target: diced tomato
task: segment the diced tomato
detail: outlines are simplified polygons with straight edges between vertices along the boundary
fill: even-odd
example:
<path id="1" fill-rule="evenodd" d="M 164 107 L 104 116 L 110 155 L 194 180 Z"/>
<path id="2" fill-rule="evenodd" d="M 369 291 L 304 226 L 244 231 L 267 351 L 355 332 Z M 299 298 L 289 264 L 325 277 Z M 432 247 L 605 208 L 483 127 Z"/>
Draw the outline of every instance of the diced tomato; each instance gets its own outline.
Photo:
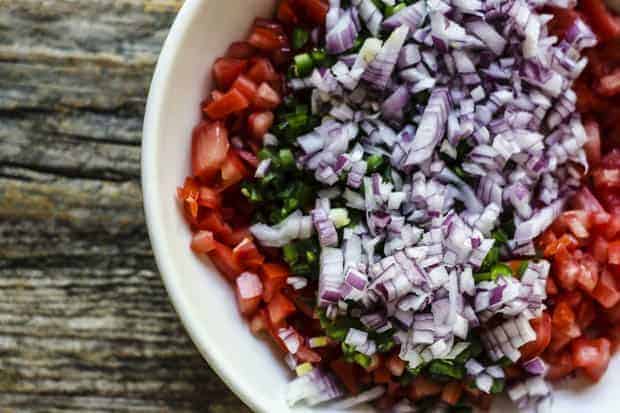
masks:
<path id="1" fill-rule="evenodd" d="M 590 235 L 588 231 L 590 224 L 590 216 L 588 212 L 580 210 L 575 210 L 571 211 L 567 211 L 563 213 L 556 219 L 552 225 L 553 230 L 556 234 L 560 234 L 569 229 L 577 238 L 586 238 Z"/>
<path id="2" fill-rule="evenodd" d="M 355 365 L 347 362 L 342 359 L 335 359 L 330 364 L 331 369 L 339 379 L 345 387 L 351 394 L 356 395 L 359 393 L 360 389 L 355 369 Z"/>
<path id="3" fill-rule="evenodd" d="M 611 240 L 615 239 L 620 232 L 620 215 L 612 215 L 607 223 L 608 224 L 604 224 L 600 230 L 603 235 L 607 240 Z"/>
<path id="4" fill-rule="evenodd" d="M 599 263 L 603 264 L 608 261 L 608 241 L 604 237 L 600 236 L 596 236 L 591 246 L 592 250 L 592 255 Z"/>
<path id="5" fill-rule="evenodd" d="M 229 148 L 228 131 L 222 122 L 202 122 L 194 129 L 192 139 L 192 174 L 209 181 L 218 172 L 225 160 Z"/>
<path id="6" fill-rule="evenodd" d="M 514 364 L 512 365 L 504 366 L 503 369 L 507 380 L 516 380 L 522 378 L 524 374 L 524 373 L 523 369 L 518 365 Z"/>
<path id="7" fill-rule="evenodd" d="M 609 323 L 615 324 L 619 324 L 620 322 L 620 303 L 615 306 L 609 309 L 605 309 L 604 312 L 606 316 Z"/>
<path id="8" fill-rule="evenodd" d="M 249 43 L 244 41 L 239 42 L 233 42 L 229 47 L 227 53 L 227 57 L 237 59 L 247 59 L 251 58 L 255 56 L 257 52 L 256 48 Z"/>
<path id="9" fill-rule="evenodd" d="M 233 83 L 232 88 L 236 89 L 244 95 L 249 101 L 253 100 L 257 92 L 257 86 L 251 79 L 244 75 L 240 75 Z"/>
<path id="10" fill-rule="evenodd" d="M 596 308 L 594 302 L 590 299 L 586 297 L 581 302 L 577 308 L 576 313 L 576 320 L 579 327 L 584 332 L 592 323 L 596 317 Z"/>
<path id="11" fill-rule="evenodd" d="M 546 7 L 545 10 L 553 14 L 554 18 L 548 22 L 547 26 L 550 33 L 557 36 L 562 39 L 568 30 L 579 17 L 579 14 L 574 10 L 569 8 L 559 7 Z"/>
<path id="12" fill-rule="evenodd" d="M 262 140 L 264 136 L 269 130 L 273 124 L 275 118 L 273 112 L 266 111 L 264 112 L 256 112 L 251 114 L 248 119 L 248 127 L 251 137 L 258 140 Z"/>
<path id="13" fill-rule="evenodd" d="M 280 264 L 267 263 L 262 266 L 262 272 L 264 288 L 264 292 L 263 297 L 266 302 L 270 302 L 274 296 L 286 283 L 286 279 L 290 274 L 288 267 Z"/>
<path id="14" fill-rule="evenodd" d="M 582 0 L 580 3 L 581 8 L 588 19 L 592 28 L 602 41 L 617 38 L 620 34 L 620 25 L 608 10 L 603 0 Z"/>
<path id="15" fill-rule="evenodd" d="M 584 150 L 585 150 L 590 167 L 594 167 L 600 162 L 601 158 L 601 146 L 600 129 L 598 124 L 595 120 L 589 119 L 584 123 L 584 127 L 586 132 L 587 139 L 584 145 Z"/>
<path id="16" fill-rule="evenodd" d="M 277 19 L 281 22 L 285 24 L 291 25 L 295 25 L 298 23 L 298 19 L 293 8 L 291 0 L 282 0 L 279 5 L 277 11 Z"/>
<path id="17" fill-rule="evenodd" d="M 257 84 L 264 82 L 278 79 L 278 75 L 275 69 L 269 60 L 265 58 L 258 58 L 255 62 L 250 68 L 246 74 L 247 76 Z"/>
<path id="18" fill-rule="evenodd" d="M 199 231 L 193 235 L 191 243 L 191 249 L 198 253 L 207 253 L 215 249 L 215 241 L 213 233 L 210 231 Z"/>
<path id="19" fill-rule="evenodd" d="M 445 385 L 442 391 L 441 396 L 441 400 L 449 405 L 453 406 L 457 404 L 461 397 L 463 390 L 462 385 L 458 382 L 454 381 Z"/>
<path id="20" fill-rule="evenodd" d="M 561 250 L 554 256 L 554 273 L 560 286 L 566 290 L 572 290 L 575 288 L 576 282 L 580 269 L 579 264 L 574 260 L 566 250 Z"/>
<path id="21" fill-rule="evenodd" d="M 592 176 L 594 184 L 597 189 L 602 189 L 613 188 L 615 189 L 620 188 L 620 169 L 614 168 L 602 168 L 600 167 L 592 171 Z"/>
<path id="22" fill-rule="evenodd" d="M 530 323 L 536 334 L 536 340 L 525 344 L 520 349 L 522 356 L 522 360 L 529 360 L 540 355 L 545 351 L 549 344 L 551 339 L 551 318 L 547 312 L 543 312 L 542 316 L 536 319 L 531 320 Z"/>
<path id="23" fill-rule="evenodd" d="M 258 309 L 262 300 L 261 296 L 254 297 L 250 298 L 241 298 L 238 288 L 236 290 L 236 296 L 238 304 L 240 311 L 243 315 L 250 316 L 254 314 Z"/>
<path id="24" fill-rule="evenodd" d="M 235 258 L 231 248 L 225 245 L 215 241 L 215 248 L 211 251 L 208 254 L 211 261 L 218 270 L 226 276 L 229 280 L 234 281 L 236 278 L 243 270 Z"/>
<path id="25" fill-rule="evenodd" d="M 221 90 L 228 90 L 237 77 L 246 70 L 248 64 L 247 60 L 235 58 L 230 58 L 226 57 L 217 59 L 213 66 L 213 75 L 217 88 Z"/>
<path id="26" fill-rule="evenodd" d="M 269 325 L 268 315 L 266 309 L 263 308 L 258 311 L 252 318 L 250 322 L 250 330 L 255 334 L 262 332 L 268 331 Z"/>
<path id="27" fill-rule="evenodd" d="M 406 367 L 406 363 L 396 354 L 392 354 L 386 361 L 386 366 L 392 375 L 399 377 L 404 373 Z"/>
<path id="28" fill-rule="evenodd" d="M 389 370 L 388 370 L 386 366 L 381 366 L 374 371 L 373 372 L 373 378 L 375 383 L 378 384 L 385 384 L 390 382 L 391 378 L 391 374 Z"/>
<path id="29" fill-rule="evenodd" d="M 233 229 L 228 233 L 224 233 L 219 236 L 220 240 L 227 245 L 231 247 L 235 247 L 246 238 L 252 238 L 252 234 L 247 226 L 238 227 Z M 233 212 L 234 215 L 234 209 Z"/>
<path id="30" fill-rule="evenodd" d="M 206 108 L 205 111 L 210 118 L 215 120 L 222 119 L 231 114 L 242 110 L 248 107 L 250 103 L 248 99 L 237 89 L 232 89 L 222 96 L 219 100 L 211 102 Z"/>
<path id="31" fill-rule="evenodd" d="M 620 263 L 620 240 L 615 240 L 617 241 L 610 242 L 608 245 L 608 262 L 611 264 L 619 265 Z"/>
<path id="32" fill-rule="evenodd" d="M 599 277 L 599 271 L 598 264 L 594 258 L 589 254 L 585 253 L 580 261 L 580 265 L 581 269 L 577 277 L 577 283 L 585 292 L 591 293 L 597 285 Z"/>
<path id="33" fill-rule="evenodd" d="M 264 260 L 264 256 L 259 252 L 256 246 L 252 240 L 248 238 L 244 238 L 233 250 L 233 254 L 238 262 L 242 265 L 250 268 L 254 268 L 258 267 L 263 264 Z"/>
<path id="34" fill-rule="evenodd" d="M 300 362 L 303 363 L 307 362 L 312 363 L 317 363 L 321 362 L 322 358 L 320 355 L 306 346 L 302 345 L 298 351 L 295 355 Z"/>
<path id="35" fill-rule="evenodd" d="M 609 308 L 613 307 L 620 302 L 620 293 L 616 284 L 616 281 L 611 273 L 606 268 L 601 273 L 599 282 L 591 295 L 605 308 Z"/>
<path id="36" fill-rule="evenodd" d="M 195 224 L 199 209 L 198 198 L 199 200 L 199 184 L 193 177 L 186 177 L 183 187 L 177 189 L 177 197 L 182 202 L 187 220 L 192 224 Z"/>
<path id="37" fill-rule="evenodd" d="M 573 358 L 570 352 L 566 351 L 559 354 L 550 353 L 546 357 L 549 362 L 549 370 L 546 377 L 548 380 L 555 381 L 560 380 L 566 377 L 570 374 L 575 370 L 575 366 L 573 364 Z"/>
<path id="38" fill-rule="evenodd" d="M 280 323 L 296 311 L 295 305 L 287 298 L 279 292 L 277 292 L 270 301 L 267 306 L 270 320 L 272 324 L 276 325 Z"/>
<path id="39" fill-rule="evenodd" d="M 606 371 L 609 363 L 611 345 L 610 341 L 604 338 L 594 339 L 578 338 L 572 342 L 572 346 L 573 366 L 582 368 L 588 377 L 594 381 L 598 381 Z"/>
<path id="40" fill-rule="evenodd" d="M 232 230 L 228 224 L 224 220 L 220 211 L 218 210 L 206 210 L 199 219 L 197 224 L 197 228 L 203 230 L 211 231 L 217 235 L 218 237 L 222 237 L 231 234 Z"/>
<path id="41" fill-rule="evenodd" d="M 253 106 L 260 110 L 270 110 L 274 109 L 279 105 L 281 101 L 281 97 L 279 95 L 267 82 L 262 82 L 259 87 L 253 101 Z"/>
<path id="42" fill-rule="evenodd" d="M 571 200 L 571 206 L 578 210 L 582 210 L 595 213 L 606 213 L 603 207 L 587 186 L 583 186 L 580 190 Z"/>
<path id="43" fill-rule="evenodd" d="M 248 43 L 249 43 L 256 48 L 262 50 L 271 51 L 276 50 L 287 45 L 288 42 L 286 36 L 282 33 L 272 28 L 268 28 L 259 26 L 255 26 L 248 38 Z"/>
<path id="44" fill-rule="evenodd" d="M 212 209 L 217 209 L 221 207 L 221 196 L 219 192 L 211 188 L 205 186 L 201 186 L 199 192 L 198 204 L 201 206 Z"/>
<path id="45" fill-rule="evenodd" d="M 409 394 L 411 399 L 415 401 L 419 400 L 426 397 L 439 395 L 442 391 L 442 386 L 438 383 L 434 381 L 428 379 L 422 376 L 417 376 L 411 385 Z"/>
<path id="46" fill-rule="evenodd" d="M 546 291 L 548 295 L 554 295 L 558 294 L 559 291 L 557 286 L 556 285 L 556 284 L 552 277 L 548 277 L 547 279 L 546 286 Z"/>
<path id="47" fill-rule="evenodd" d="M 221 169 L 222 183 L 223 188 L 227 188 L 240 182 L 249 176 L 249 173 L 243 162 L 234 150 L 229 150 L 227 157 Z"/>
<path id="48" fill-rule="evenodd" d="M 376 353 L 371 356 L 371 361 L 369 365 L 364 370 L 367 372 L 371 373 L 375 371 L 377 369 L 382 366 L 382 360 L 380 356 Z"/>
<path id="49" fill-rule="evenodd" d="M 327 12 L 329 7 L 326 3 L 321 0 L 295 0 L 296 5 L 306 18 L 310 20 L 313 24 L 318 25 L 324 25 Z"/>

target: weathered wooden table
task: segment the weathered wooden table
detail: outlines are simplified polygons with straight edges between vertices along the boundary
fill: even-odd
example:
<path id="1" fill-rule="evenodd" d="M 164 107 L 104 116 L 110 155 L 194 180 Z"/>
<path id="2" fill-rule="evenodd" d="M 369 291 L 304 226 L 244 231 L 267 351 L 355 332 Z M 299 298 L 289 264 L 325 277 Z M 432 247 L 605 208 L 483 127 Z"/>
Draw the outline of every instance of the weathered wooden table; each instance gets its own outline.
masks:
<path id="1" fill-rule="evenodd" d="M 0 0 L 0 412 L 244 412 L 248 411 L 206 365 L 186 335 L 169 302 L 156 268 L 146 233 L 139 182 L 141 124 L 148 87 L 158 52 L 182 0 Z"/>

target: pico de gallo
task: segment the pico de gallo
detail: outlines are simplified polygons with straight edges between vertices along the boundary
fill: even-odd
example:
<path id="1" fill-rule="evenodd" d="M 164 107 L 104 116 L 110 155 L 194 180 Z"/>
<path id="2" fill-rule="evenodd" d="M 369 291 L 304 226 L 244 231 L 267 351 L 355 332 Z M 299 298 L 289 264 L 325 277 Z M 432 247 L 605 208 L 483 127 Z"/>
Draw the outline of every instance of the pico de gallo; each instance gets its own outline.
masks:
<path id="1" fill-rule="evenodd" d="M 473 407 L 488 409 L 495 395 L 507 394 L 520 410 L 549 411 L 552 401 L 550 382 L 581 373 L 595 381 L 601 378 L 620 339 L 620 208 L 620 128 L 616 127 L 620 88 L 620 19 L 600 0 L 422 0 L 280 0 L 273 19 L 257 18 L 244 41 L 237 41 L 212 65 L 213 88 L 201 105 L 202 119 L 191 134 L 191 174 L 176 193 L 192 233 L 191 250 L 205 255 L 234 288 L 239 308 L 253 333 L 267 336 L 280 350 L 294 377 L 284 397 L 288 403 L 346 409 L 370 402 L 380 412 L 471 412 Z"/>

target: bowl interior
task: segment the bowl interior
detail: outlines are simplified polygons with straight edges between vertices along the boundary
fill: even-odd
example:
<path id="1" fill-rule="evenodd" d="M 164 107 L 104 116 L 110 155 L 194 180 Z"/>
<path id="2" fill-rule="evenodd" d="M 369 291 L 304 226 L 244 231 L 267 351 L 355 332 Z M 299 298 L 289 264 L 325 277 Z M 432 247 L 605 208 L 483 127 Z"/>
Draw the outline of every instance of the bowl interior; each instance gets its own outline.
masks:
<path id="1" fill-rule="evenodd" d="M 210 69 L 215 59 L 224 53 L 231 41 L 243 39 L 255 16 L 269 16 L 273 11 L 275 0 L 186 0 L 163 49 L 152 85 L 145 119 L 143 145 L 143 184 L 146 215 L 153 248 L 161 273 L 174 305 L 194 342 L 211 366 L 239 397 L 254 410 L 268 413 L 321 411 L 321 409 L 289 409 L 284 400 L 286 384 L 292 377 L 281 361 L 281 357 L 266 342 L 253 336 L 246 323 L 238 313 L 232 289 L 205 259 L 200 259 L 190 251 L 189 244 L 191 235 L 175 199 L 175 191 L 189 172 L 190 140 L 191 130 L 200 118 L 199 105 L 210 89 Z M 596 411 L 614 412 L 614 389 L 620 387 L 620 376 L 612 365 L 603 382 L 585 391 L 570 392 L 562 391 L 556 398 L 555 412 L 577 412 L 586 405 L 596 406 Z M 617 358 L 613 364 L 617 367 L 620 363 Z M 505 412 L 513 409 L 496 408 Z M 572 389 L 579 384 L 571 384 Z"/>

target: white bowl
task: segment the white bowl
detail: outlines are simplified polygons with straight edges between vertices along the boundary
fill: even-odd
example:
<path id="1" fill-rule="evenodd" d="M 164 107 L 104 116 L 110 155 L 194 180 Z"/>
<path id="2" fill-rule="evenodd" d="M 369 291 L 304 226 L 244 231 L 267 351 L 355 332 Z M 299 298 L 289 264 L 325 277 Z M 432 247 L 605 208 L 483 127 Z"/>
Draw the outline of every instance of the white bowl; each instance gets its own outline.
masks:
<path id="1" fill-rule="evenodd" d="M 210 365 L 231 389 L 254 411 L 267 413 L 302 412 L 318 412 L 322 409 L 289 409 L 284 401 L 285 387 L 291 376 L 281 361 L 281 356 L 264 341 L 253 336 L 244 320 L 238 313 L 232 289 L 208 262 L 197 257 L 189 248 L 191 235 L 175 199 L 175 190 L 189 173 L 190 139 L 192 129 L 200 118 L 199 104 L 209 91 L 211 67 L 215 59 L 223 54 L 232 41 L 243 40 L 255 16 L 271 16 L 275 0 L 186 0 L 172 28 L 163 48 L 151 86 L 144 125 L 142 148 L 142 180 L 146 217 L 153 250 L 166 287 L 173 303 L 193 341 Z M 556 394 L 555 412 L 582 413 L 585 405 L 593 412 L 620 412 L 615 402 L 620 400 L 620 374 L 618 370 L 620 363 L 617 357 L 602 382 L 583 391 L 562 391 Z M 196 365 L 197 370 L 207 366 Z M 512 409 L 500 409 L 504 413 Z"/>

